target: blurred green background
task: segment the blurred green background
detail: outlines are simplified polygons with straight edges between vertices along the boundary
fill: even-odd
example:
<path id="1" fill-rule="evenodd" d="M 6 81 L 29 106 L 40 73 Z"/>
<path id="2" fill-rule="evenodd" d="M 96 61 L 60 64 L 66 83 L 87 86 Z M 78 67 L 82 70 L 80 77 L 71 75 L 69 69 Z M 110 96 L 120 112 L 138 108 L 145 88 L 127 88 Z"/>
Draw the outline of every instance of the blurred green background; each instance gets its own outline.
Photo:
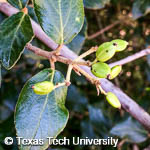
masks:
<path id="1" fill-rule="evenodd" d="M 79 77 L 73 71 L 72 78 L 72 84 L 69 88 L 68 94 L 66 102 L 66 107 L 69 109 L 70 117 L 67 125 L 63 132 L 57 137 L 59 138 L 66 137 L 72 139 L 72 137 L 106 138 L 111 136 L 115 138 L 119 138 L 119 144 L 117 149 L 111 146 L 76 146 L 72 145 L 68 146 L 53 146 L 48 149 L 57 150 L 111 150 L 115 149 L 122 150 L 150 150 L 150 135 L 137 121 L 130 117 L 130 115 L 123 110 L 117 110 L 111 107 L 106 101 L 103 95 L 97 96 L 96 90 L 95 86 L 90 84 L 83 76 Z M 150 42 L 150 0 L 84 0 L 85 8 L 85 23 L 82 30 L 76 38 L 68 45 L 75 53 L 80 54 L 88 50 L 91 46 L 99 45 L 104 42 L 119 38 L 128 41 L 129 43 L 127 50 L 117 54 L 114 58 L 109 61 L 109 63 L 119 60 L 135 53 L 149 46 Z M 14 111 L 18 96 L 23 86 L 27 80 L 42 69 L 50 67 L 48 61 L 36 56 L 32 53 L 26 50 L 25 51 L 21 59 L 14 68 L 7 72 L 3 67 L 1 71 L 2 75 L 2 83 L 0 93 L 0 150 L 18 150 L 15 137 L 16 133 L 14 125 Z M 150 113 L 150 56 L 147 56 L 130 63 L 123 66 L 123 70 L 119 77 L 118 77 L 112 82 L 119 87 L 149 113 Z M 114 24 L 117 20 L 119 23 L 114 27 L 95 38 L 90 40 L 86 38 L 109 25 Z M 12 146 L 6 146 L 3 141 L 6 136 L 13 137 L 15 142 Z M 57 69 L 61 71 L 65 75 L 68 66 L 57 62 Z M 37 46 L 50 51 L 47 47 L 35 38 L 32 43 Z M 29 12 L 31 17 L 35 20 L 37 20 L 31 6 L 29 6 Z M 0 12 L 0 22 L 2 22 L 6 16 Z M 92 55 L 85 58 L 93 61 L 95 56 Z"/>

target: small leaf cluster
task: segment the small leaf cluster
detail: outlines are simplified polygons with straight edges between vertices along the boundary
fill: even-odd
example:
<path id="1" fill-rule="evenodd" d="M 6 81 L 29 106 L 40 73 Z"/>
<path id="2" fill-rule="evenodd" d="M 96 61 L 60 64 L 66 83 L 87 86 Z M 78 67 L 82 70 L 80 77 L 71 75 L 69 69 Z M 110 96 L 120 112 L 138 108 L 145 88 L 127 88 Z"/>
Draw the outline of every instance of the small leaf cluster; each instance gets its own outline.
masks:
<path id="1" fill-rule="evenodd" d="M 126 49 L 128 42 L 125 41 L 120 39 L 117 39 L 110 42 L 108 42 L 101 44 L 96 52 L 96 59 L 92 65 L 91 70 L 93 74 L 97 77 L 102 78 L 107 78 L 107 77 L 111 80 L 118 76 L 122 69 L 123 68 L 119 65 L 115 66 L 111 68 L 110 67 L 108 64 L 104 63 L 105 62 L 112 58 L 115 54 L 116 52 L 120 52 Z M 121 108 L 121 105 L 118 99 L 115 94 L 111 93 L 113 92 L 107 92 L 109 93 L 105 93 L 106 97 L 106 99 L 110 104 L 111 105 L 116 108 Z"/>
<path id="2" fill-rule="evenodd" d="M 121 71 L 121 66 L 116 66 L 112 68 L 110 68 L 108 64 L 104 63 L 105 62 L 112 58 L 115 54 L 116 52 L 120 52 L 126 49 L 126 48 L 128 44 L 129 43 L 125 41 L 120 39 L 116 39 L 118 40 L 114 40 L 110 42 L 106 42 L 102 44 L 99 46 L 97 51 L 96 52 L 96 59 L 93 63 L 91 69 L 92 73 L 97 77 L 102 78 L 106 78 L 108 77 L 110 79 L 114 79 Z"/>

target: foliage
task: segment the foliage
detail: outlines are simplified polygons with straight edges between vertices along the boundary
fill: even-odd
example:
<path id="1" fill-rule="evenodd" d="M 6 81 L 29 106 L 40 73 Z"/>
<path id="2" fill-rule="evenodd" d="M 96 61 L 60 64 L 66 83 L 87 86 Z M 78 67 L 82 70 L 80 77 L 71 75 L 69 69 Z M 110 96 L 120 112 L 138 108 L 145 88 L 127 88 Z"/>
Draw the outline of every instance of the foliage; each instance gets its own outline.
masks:
<path id="1" fill-rule="evenodd" d="M 141 50 L 146 44 L 145 39 L 150 35 L 149 24 L 149 0 L 136 0 L 132 3 L 125 0 L 107 0 L 103 1 L 99 0 L 74 0 L 64 0 L 60 2 L 59 0 L 51 1 L 53 0 L 34 0 L 35 11 L 31 6 L 31 0 L 28 7 L 29 15 L 21 12 L 7 18 L 1 12 L 0 17 L 0 59 L 2 67 L 0 67 L 0 82 L 2 81 L 0 96 L 0 149 L 18 149 L 16 138 L 16 134 L 25 138 L 42 138 L 46 141 L 43 147 L 36 147 L 36 149 L 45 149 L 49 147 L 45 138 L 49 136 L 60 138 L 65 137 L 72 139 L 72 137 L 106 138 L 112 136 L 115 138 L 119 138 L 119 142 L 125 139 L 126 141 L 121 149 L 132 149 L 135 142 L 139 148 L 143 149 L 149 146 L 149 137 L 147 131 L 138 123 L 134 120 L 123 110 L 119 111 L 109 106 L 103 95 L 97 96 L 95 88 L 82 77 L 72 74 L 72 84 L 68 89 L 64 86 L 60 87 L 45 95 L 38 95 L 33 91 L 32 86 L 40 82 L 52 80 L 55 86 L 59 83 L 63 83 L 66 70 L 66 67 L 59 63 L 57 63 L 55 72 L 49 68 L 49 61 L 37 56 L 31 52 L 24 48 L 26 44 L 32 41 L 33 45 L 41 48 L 50 51 L 45 45 L 35 38 L 33 40 L 33 32 L 29 18 L 32 17 L 35 21 L 39 22 L 46 34 L 59 44 L 67 44 L 68 47 L 78 54 L 85 52 L 93 46 L 104 44 L 115 39 L 122 39 L 130 42 L 126 51 L 118 53 L 114 56 L 116 49 L 114 49 L 113 54 L 109 59 L 108 63 L 118 60 Z M 146 111 L 150 112 L 149 93 L 149 86 L 150 70 L 146 59 L 140 59 L 133 63 L 123 66 L 123 73 L 113 81 L 117 85 L 140 104 Z M 100 36 L 90 41 L 86 38 L 92 34 L 110 24 L 115 22 L 116 20 L 120 20 L 120 25 L 104 33 Z M 79 146 L 71 145 L 69 146 L 52 146 L 52 149 L 65 150 L 69 149 L 82 150 L 86 149 L 90 150 L 98 148 L 95 146 Z M 27 4 L 27 0 L 8 0 L 9 3 L 20 10 Z M 13 137 L 15 143 L 10 146 L 6 146 L 3 142 L 6 136 Z M 100 146 L 100 149 L 109 150 L 116 149 L 110 146 Z M 87 59 L 93 61 L 96 56 L 90 55 Z M 21 145 L 19 149 L 26 149 L 31 148 Z M 62 70 L 63 74 L 58 71 L 56 70 Z M 84 17 L 84 7 L 86 8 Z M 117 50 L 122 51 L 122 47 Z M 148 40 L 147 45 L 150 45 Z M 121 46 L 126 47 L 126 44 Z M 15 119 L 12 118 L 15 114 Z"/>

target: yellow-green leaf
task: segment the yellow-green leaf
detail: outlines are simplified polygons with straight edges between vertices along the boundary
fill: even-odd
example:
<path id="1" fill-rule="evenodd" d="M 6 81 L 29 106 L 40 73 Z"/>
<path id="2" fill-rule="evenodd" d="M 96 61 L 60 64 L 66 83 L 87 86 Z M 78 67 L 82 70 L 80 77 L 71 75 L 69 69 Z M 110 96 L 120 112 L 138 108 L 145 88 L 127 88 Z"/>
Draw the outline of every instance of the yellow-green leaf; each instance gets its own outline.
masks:
<path id="1" fill-rule="evenodd" d="M 111 92 L 108 92 L 106 96 L 106 100 L 110 103 L 109 104 L 116 108 L 121 108 L 121 106 L 120 102 L 116 96 L 116 95 Z"/>
<path id="2" fill-rule="evenodd" d="M 122 66 L 118 65 L 116 67 L 115 65 L 112 69 L 111 67 L 111 72 L 109 78 L 111 80 L 118 76 L 122 69 Z"/>
<path id="3" fill-rule="evenodd" d="M 110 74 L 111 70 L 109 66 L 110 65 L 108 65 L 105 63 L 99 62 L 92 65 L 92 70 L 91 70 L 93 74 L 97 77 L 102 78 L 108 78 L 106 77 Z"/>

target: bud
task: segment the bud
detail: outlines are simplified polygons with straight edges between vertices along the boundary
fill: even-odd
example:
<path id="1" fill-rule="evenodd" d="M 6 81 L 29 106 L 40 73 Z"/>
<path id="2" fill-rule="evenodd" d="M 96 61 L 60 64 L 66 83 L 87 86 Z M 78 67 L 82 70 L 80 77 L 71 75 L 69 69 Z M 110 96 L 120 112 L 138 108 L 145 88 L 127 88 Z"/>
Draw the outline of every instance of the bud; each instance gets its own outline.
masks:
<path id="1" fill-rule="evenodd" d="M 46 81 L 41 82 L 37 83 L 33 86 L 32 87 L 34 92 L 38 95 L 45 95 L 50 93 L 54 88 L 54 86 L 52 82 Z"/>
<path id="2" fill-rule="evenodd" d="M 116 50 L 116 46 L 114 45 L 112 45 L 114 44 L 110 42 L 106 42 L 102 44 L 101 44 L 96 52 L 96 59 L 101 62 L 104 62 L 112 58 L 115 54 Z"/>
<path id="3" fill-rule="evenodd" d="M 118 39 L 114 40 L 112 40 L 111 43 L 115 45 L 116 45 L 116 52 L 119 52 L 125 50 L 128 44 L 128 42 L 124 40 Z"/>
<path id="4" fill-rule="evenodd" d="M 108 92 L 106 96 L 106 100 L 110 103 L 109 104 L 116 108 L 119 108 L 120 110 L 121 106 L 120 102 L 116 96 L 116 94 L 115 96 L 112 92 Z"/>
<path id="5" fill-rule="evenodd" d="M 122 71 L 122 67 L 119 65 L 115 66 L 111 69 L 111 72 L 109 78 L 111 80 L 118 76 L 121 71 Z"/>
<path id="6" fill-rule="evenodd" d="M 91 70 L 93 74 L 97 77 L 102 78 L 107 78 L 107 77 L 110 73 L 111 72 L 111 68 L 109 67 L 110 66 L 105 63 L 99 62 L 92 65 L 92 70 Z"/>

